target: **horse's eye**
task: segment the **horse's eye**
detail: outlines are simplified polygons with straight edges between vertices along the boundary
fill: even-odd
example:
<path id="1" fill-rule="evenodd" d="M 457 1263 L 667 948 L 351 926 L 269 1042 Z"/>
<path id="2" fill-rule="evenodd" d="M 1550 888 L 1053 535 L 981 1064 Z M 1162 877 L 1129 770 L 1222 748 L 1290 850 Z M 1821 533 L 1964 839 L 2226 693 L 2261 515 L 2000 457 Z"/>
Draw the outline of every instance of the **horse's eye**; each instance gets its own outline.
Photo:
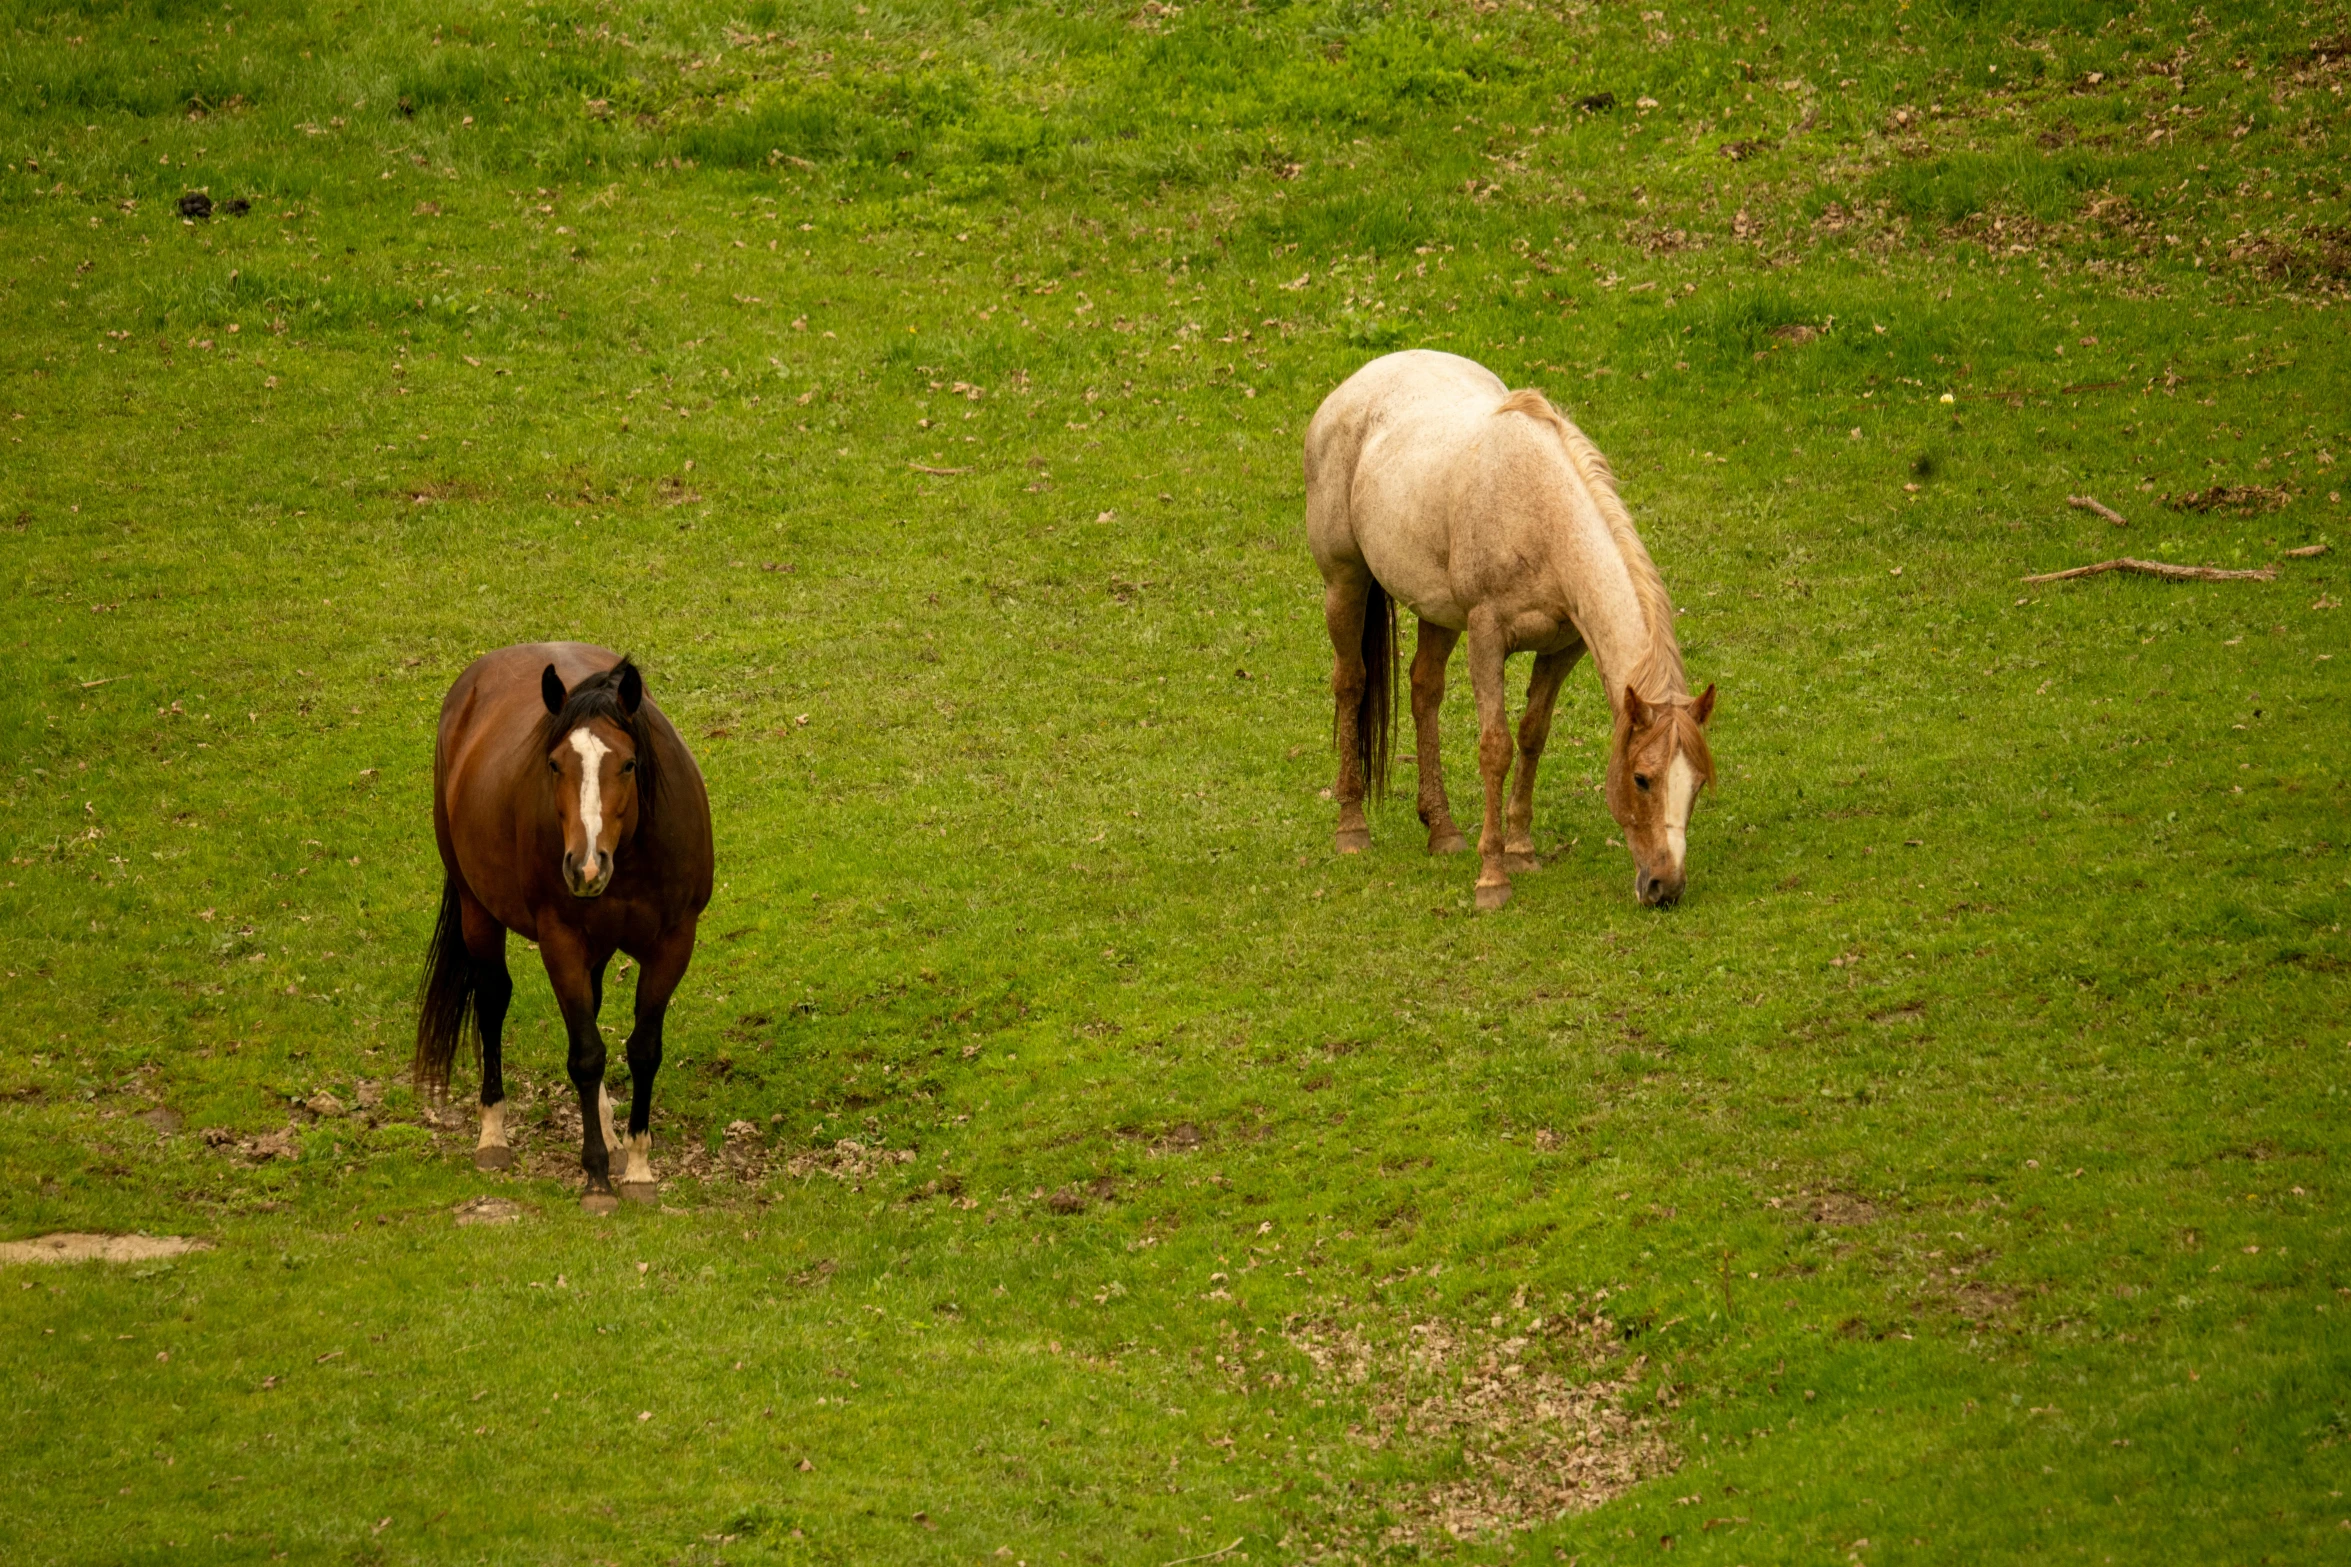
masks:
<path id="1" fill-rule="evenodd" d="M 633 773 L 635 769 L 634 759 L 624 762 L 620 772 L 626 774 Z"/>
<path id="2" fill-rule="evenodd" d="M 1651 786 L 1649 778 L 1645 775 L 1637 775 L 1634 780 L 1637 788 L 1643 792 L 1648 792 Z"/>
<path id="3" fill-rule="evenodd" d="M 558 761 L 550 759 L 548 763 L 549 772 L 557 774 L 560 774 L 560 765 Z"/>

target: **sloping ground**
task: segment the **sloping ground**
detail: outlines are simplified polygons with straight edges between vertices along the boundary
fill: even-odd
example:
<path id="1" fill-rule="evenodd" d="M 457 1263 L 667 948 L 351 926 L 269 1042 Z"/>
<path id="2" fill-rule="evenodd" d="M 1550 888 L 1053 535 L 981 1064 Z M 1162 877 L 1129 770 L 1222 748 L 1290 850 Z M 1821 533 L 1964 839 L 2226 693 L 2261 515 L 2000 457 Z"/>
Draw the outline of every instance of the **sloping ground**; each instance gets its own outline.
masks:
<path id="1" fill-rule="evenodd" d="M 1971 1560 L 2322 1555 L 2340 1537 L 2342 826 L 2342 20 L 2329 12 L 1463 9 L 1346 5 L 1036 9 L 25 13 L 0 58 L 8 409 L 0 540 L 9 577 L 0 1198 L 7 1233 L 205 1234 L 217 1249 L 119 1268 L 21 1269 L 0 1300 L 18 1446 L 0 1501 L 21 1554 L 869 1561 L 1338 1557 Z M 1413 344 L 1470 353 L 1558 398 L 1609 454 L 1676 599 L 1691 669 L 1723 690 L 1688 902 L 1668 918 L 1635 909 L 1596 789 L 1606 715 L 1588 679 L 1570 686 L 1537 796 L 1544 869 L 1492 920 L 1396 799 L 1360 860 L 1329 854 L 1327 644 L 1298 529 L 1297 435 L 1323 392 L 1373 352 Z M 434 876 L 426 787 L 433 705 L 478 650 L 560 631 L 635 650 L 702 759 L 720 815 L 721 877 L 655 1095 L 660 1204 L 582 1216 L 559 1031 L 528 945 L 513 942 L 517 1170 L 474 1172 L 471 1108 L 421 1105 L 402 1077 Z M 2276 575 L 2270 580 L 2018 580 L 2121 555 Z M 1475 800 L 1459 680 L 1444 736 L 1454 800 Z"/>

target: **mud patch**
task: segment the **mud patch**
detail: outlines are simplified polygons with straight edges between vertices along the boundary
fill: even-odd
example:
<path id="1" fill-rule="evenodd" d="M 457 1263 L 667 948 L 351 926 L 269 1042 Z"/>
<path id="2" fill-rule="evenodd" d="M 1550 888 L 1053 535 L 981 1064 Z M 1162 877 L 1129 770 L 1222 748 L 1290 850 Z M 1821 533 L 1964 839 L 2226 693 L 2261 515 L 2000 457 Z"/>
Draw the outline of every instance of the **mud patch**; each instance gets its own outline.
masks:
<path id="1" fill-rule="evenodd" d="M 62 1232 L 20 1242 L 0 1243 L 0 1265 L 20 1263 L 138 1262 L 173 1257 L 211 1249 L 212 1242 L 191 1237 Z"/>

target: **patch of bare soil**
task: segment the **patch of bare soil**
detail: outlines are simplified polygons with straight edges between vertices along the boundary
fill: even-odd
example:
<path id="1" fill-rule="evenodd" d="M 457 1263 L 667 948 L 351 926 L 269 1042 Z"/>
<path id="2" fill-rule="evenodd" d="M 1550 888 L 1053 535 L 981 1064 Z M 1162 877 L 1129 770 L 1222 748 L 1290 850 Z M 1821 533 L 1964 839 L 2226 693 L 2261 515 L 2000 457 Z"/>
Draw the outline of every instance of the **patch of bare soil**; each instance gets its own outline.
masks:
<path id="1" fill-rule="evenodd" d="M 455 1223 L 460 1226 L 500 1225 L 517 1222 L 526 1216 L 527 1211 L 521 1203 L 483 1194 L 457 1204 L 453 1210 Z"/>
<path id="2" fill-rule="evenodd" d="M 113 1235 L 94 1233 L 63 1232 L 18 1242 L 0 1243 L 0 1265 L 20 1263 L 76 1263 L 88 1261 L 133 1262 L 172 1257 L 212 1248 L 211 1241 L 181 1236 Z"/>
<path id="3" fill-rule="evenodd" d="M 1770 1209 L 1801 1214 L 1813 1223 L 1837 1227 L 1868 1225 L 1881 1217 L 1881 1210 L 1871 1202 L 1847 1193 L 1829 1190 L 1816 1194 L 1807 1187 L 1790 1194 L 1770 1196 L 1763 1199 L 1764 1206 Z"/>
<path id="4" fill-rule="evenodd" d="M 2292 502 L 2291 492 L 2277 486 L 2255 485 L 2215 485 L 2205 489 L 2161 497 L 2162 504 L 2171 509 L 2204 513 L 2220 512 L 2244 516 L 2257 515 L 2281 509 Z"/>
<path id="5" fill-rule="evenodd" d="M 1878 1208 L 1866 1200 L 1843 1192 L 1827 1191 L 1814 1198 L 1809 1211 L 1813 1222 L 1836 1227 L 1847 1227 L 1865 1225 L 1873 1222 L 1880 1216 Z"/>
<path id="6" fill-rule="evenodd" d="M 262 1164 L 275 1159 L 295 1159 L 299 1157 L 299 1124 L 290 1123 L 279 1131 L 249 1138 L 240 1138 L 227 1127 L 206 1128 L 201 1137 L 208 1147 L 234 1151 L 251 1163 Z"/>
<path id="7" fill-rule="evenodd" d="M 813 1149 L 793 1157 L 784 1164 L 784 1174 L 802 1180 L 818 1174 L 853 1185 L 893 1165 L 912 1164 L 917 1156 L 913 1149 L 897 1150 L 868 1147 L 854 1140 L 843 1139 L 828 1149 Z"/>
<path id="8" fill-rule="evenodd" d="M 1314 1365 L 1316 1380 L 1360 1390 L 1371 1399 L 1369 1422 L 1350 1433 L 1368 1447 L 1426 1454 L 1433 1465 L 1458 1455 L 1459 1477 L 1402 1486 L 1386 1499 L 1384 1527 L 1361 1515 L 1340 1521 L 1330 1547 L 1344 1551 L 1386 1551 L 1521 1532 L 1596 1507 L 1678 1466 L 1679 1454 L 1665 1438 L 1663 1417 L 1629 1415 L 1624 1406 L 1646 1366 L 1646 1357 L 1625 1358 L 1615 1323 L 1595 1308 L 1535 1319 L 1522 1331 L 1488 1330 L 1435 1320 L 1412 1324 L 1400 1343 L 1375 1346 L 1357 1327 L 1311 1326 L 1291 1332 L 1291 1341 Z"/>
<path id="9" fill-rule="evenodd" d="M 510 1072 L 506 1132 L 516 1172 L 533 1178 L 566 1181 L 579 1178 L 582 1129 L 576 1093 L 567 1081 L 517 1082 Z M 652 1162 L 659 1180 L 682 1178 L 708 1183 L 735 1182 L 751 1186 L 765 1181 L 779 1164 L 761 1129 L 751 1121 L 730 1122 L 719 1150 L 708 1149 L 698 1134 L 677 1141 L 658 1134 L 658 1115 Z M 430 1124 L 471 1137 L 479 1134 L 479 1108 L 467 1103 L 424 1112 Z M 615 1131 L 625 1133 L 626 1092 L 614 1102 Z"/>

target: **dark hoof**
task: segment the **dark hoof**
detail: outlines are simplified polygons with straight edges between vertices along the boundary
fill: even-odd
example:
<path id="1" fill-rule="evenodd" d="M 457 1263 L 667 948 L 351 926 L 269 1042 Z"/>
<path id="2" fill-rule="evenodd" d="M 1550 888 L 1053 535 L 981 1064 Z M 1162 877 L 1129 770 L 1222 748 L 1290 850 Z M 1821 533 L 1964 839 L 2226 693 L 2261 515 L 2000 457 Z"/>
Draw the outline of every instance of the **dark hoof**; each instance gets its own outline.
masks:
<path id="1" fill-rule="evenodd" d="M 509 1169 L 513 1163 L 513 1154 L 511 1148 L 506 1146 L 480 1146 L 475 1150 L 474 1159 L 477 1169 L 485 1171 L 501 1171 Z"/>
<path id="2" fill-rule="evenodd" d="M 652 1204 L 658 1200 L 659 1191 L 658 1182 L 624 1182 L 617 1187 L 621 1195 L 631 1203 Z"/>
<path id="3" fill-rule="evenodd" d="M 619 1198 L 610 1192 L 586 1192 L 581 1199 L 582 1211 L 595 1216 L 609 1216 L 619 1209 Z"/>
<path id="4" fill-rule="evenodd" d="M 1432 836 L 1428 845 L 1428 853 L 1432 856 L 1452 855 L 1464 852 L 1470 847 L 1468 841 L 1459 832 L 1453 832 L 1443 836 Z"/>
<path id="5" fill-rule="evenodd" d="M 1542 867 L 1542 863 L 1538 856 L 1531 852 L 1510 851 L 1505 854 L 1504 863 L 1506 872 L 1514 876 L 1539 871 Z"/>
<path id="6" fill-rule="evenodd" d="M 1357 854 L 1366 851 L 1370 847 L 1371 837 L 1368 828 L 1340 829 L 1335 835 L 1335 851 L 1341 854 Z"/>
<path id="7" fill-rule="evenodd" d="M 1475 905 L 1478 910 L 1490 912 L 1501 909 L 1511 900 L 1512 887 L 1507 882 L 1493 885 L 1479 885 L 1475 891 Z"/>

